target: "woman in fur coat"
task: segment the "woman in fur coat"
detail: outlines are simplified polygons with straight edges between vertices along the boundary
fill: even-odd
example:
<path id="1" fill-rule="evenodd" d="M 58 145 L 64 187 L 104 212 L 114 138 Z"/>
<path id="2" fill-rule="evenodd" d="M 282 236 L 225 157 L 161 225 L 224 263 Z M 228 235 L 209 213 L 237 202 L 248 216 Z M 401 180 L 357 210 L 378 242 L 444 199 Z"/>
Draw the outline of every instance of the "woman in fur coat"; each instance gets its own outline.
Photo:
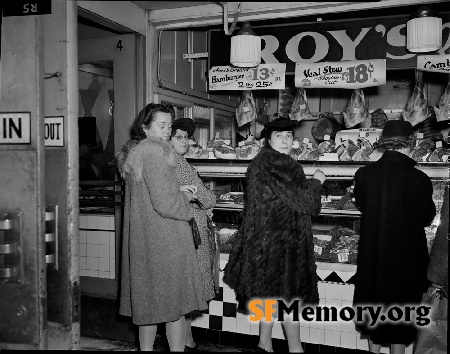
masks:
<path id="1" fill-rule="evenodd" d="M 183 189 L 176 180 L 174 168 L 179 157 L 169 142 L 172 119 L 174 115 L 173 108 L 158 104 L 149 104 L 141 111 L 134 124 L 132 131 L 132 140 L 124 146 L 118 156 L 118 167 L 122 177 L 125 181 L 125 201 L 122 256 L 120 305 L 119 314 L 132 317 L 133 323 L 139 326 L 139 340 L 141 350 L 152 351 L 158 323 L 166 323 L 166 331 L 171 351 L 184 351 L 185 343 L 185 326 L 184 315 L 193 311 L 207 309 L 199 266 L 190 228 L 188 221 L 194 216 L 190 202 L 195 196 L 187 188 Z"/>
<path id="2" fill-rule="evenodd" d="M 244 195 L 245 201 L 243 222 L 238 232 L 224 272 L 223 281 L 235 290 L 238 300 L 257 298 L 281 299 L 287 301 L 297 299 L 301 300 L 301 304 L 318 304 L 319 299 L 311 222 L 311 216 L 317 216 L 321 208 L 321 185 L 325 179 L 323 172 L 317 170 L 311 179 L 307 179 L 300 164 L 289 155 L 293 142 L 293 132 L 296 122 L 285 118 L 278 118 L 273 121 L 265 124 L 265 145 L 251 163 L 247 171 L 247 188 Z M 304 352 L 301 345 L 299 323 L 286 320 L 282 323 L 286 333 L 290 352 Z M 273 323 L 262 320 L 260 324 L 260 338 L 257 351 L 273 351 L 271 338 Z"/>

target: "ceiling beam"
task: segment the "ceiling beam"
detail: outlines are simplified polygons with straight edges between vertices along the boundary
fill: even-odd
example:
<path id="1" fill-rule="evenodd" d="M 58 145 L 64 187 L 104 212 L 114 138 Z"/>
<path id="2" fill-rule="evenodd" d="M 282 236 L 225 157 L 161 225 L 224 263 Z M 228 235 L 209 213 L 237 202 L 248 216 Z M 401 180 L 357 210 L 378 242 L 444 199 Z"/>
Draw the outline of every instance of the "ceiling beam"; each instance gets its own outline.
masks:
<path id="1" fill-rule="evenodd" d="M 416 5 L 420 6 L 435 3 L 442 3 L 449 0 L 381 0 L 377 2 L 268 2 L 240 2 L 240 10 L 238 22 L 288 18 L 344 12 L 387 8 L 391 7 Z M 223 24 L 223 9 L 219 2 L 205 5 L 180 8 L 149 11 L 149 22 L 154 25 L 156 29 L 176 29 L 192 27 L 201 27 L 219 25 Z M 231 23 L 238 8 L 239 2 L 227 2 L 228 10 L 228 22 Z"/>

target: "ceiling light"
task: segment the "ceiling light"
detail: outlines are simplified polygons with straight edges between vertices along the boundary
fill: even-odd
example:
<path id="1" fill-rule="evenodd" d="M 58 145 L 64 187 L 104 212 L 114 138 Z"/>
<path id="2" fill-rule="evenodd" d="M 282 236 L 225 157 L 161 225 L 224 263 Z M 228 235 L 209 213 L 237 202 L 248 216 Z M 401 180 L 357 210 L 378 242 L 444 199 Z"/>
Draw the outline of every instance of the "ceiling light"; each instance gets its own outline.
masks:
<path id="1" fill-rule="evenodd" d="M 261 62 L 261 38 L 254 33 L 250 26 L 249 22 L 244 22 L 242 29 L 235 36 L 231 37 L 231 41 L 230 60 L 231 65 L 238 67 L 253 67 L 258 66 Z"/>
<path id="2" fill-rule="evenodd" d="M 441 48 L 442 44 L 442 19 L 438 16 L 436 12 L 425 6 L 419 8 L 416 12 L 411 15 L 407 23 L 407 49 L 411 52 L 418 52 L 418 53 L 435 51 Z"/>

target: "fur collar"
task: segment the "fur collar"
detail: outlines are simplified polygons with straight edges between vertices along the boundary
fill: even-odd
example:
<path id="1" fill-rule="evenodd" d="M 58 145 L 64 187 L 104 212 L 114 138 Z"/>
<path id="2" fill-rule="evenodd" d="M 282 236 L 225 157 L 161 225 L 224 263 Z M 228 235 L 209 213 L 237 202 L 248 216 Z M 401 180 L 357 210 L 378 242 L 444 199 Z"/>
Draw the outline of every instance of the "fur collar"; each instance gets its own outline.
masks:
<path id="1" fill-rule="evenodd" d="M 141 141 L 131 140 L 125 144 L 117 155 L 116 158 L 118 169 L 122 178 L 126 179 L 128 174 L 135 177 L 138 182 L 142 179 L 142 174 L 144 157 L 149 154 L 155 156 L 164 158 L 171 166 L 174 166 L 176 161 L 176 153 L 170 143 L 157 138 L 149 137 Z"/>

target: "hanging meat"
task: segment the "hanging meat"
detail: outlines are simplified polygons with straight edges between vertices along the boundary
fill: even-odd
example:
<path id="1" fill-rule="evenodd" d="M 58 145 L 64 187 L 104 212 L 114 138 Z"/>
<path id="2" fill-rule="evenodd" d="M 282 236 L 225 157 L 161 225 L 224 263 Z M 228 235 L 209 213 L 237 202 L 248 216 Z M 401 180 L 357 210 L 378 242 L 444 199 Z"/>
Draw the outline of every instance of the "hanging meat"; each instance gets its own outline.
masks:
<path id="1" fill-rule="evenodd" d="M 237 123 L 238 127 L 240 127 L 247 123 L 252 121 L 257 117 L 255 101 L 254 101 L 252 93 L 250 90 L 244 90 L 240 103 L 236 110 L 236 115 Z"/>
<path id="2" fill-rule="evenodd" d="M 290 113 L 289 115 L 291 120 L 301 121 L 301 120 L 305 119 L 309 119 L 312 117 L 311 116 L 308 105 L 307 100 L 305 89 L 301 87 L 297 88 L 297 92 L 291 107 Z"/>
<path id="3" fill-rule="evenodd" d="M 372 117 L 372 121 L 371 128 L 377 128 L 382 129 L 385 127 L 384 126 L 388 120 L 387 116 L 382 108 L 379 108 L 374 111 L 373 111 L 371 115 Z"/>
<path id="4" fill-rule="evenodd" d="M 365 99 L 364 94 L 362 89 L 355 89 L 352 94 L 351 98 L 346 108 L 343 113 L 346 128 L 350 128 L 362 122 L 369 117 L 368 108 L 368 103 Z"/>
<path id="5" fill-rule="evenodd" d="M 331 140 L 334 140 L 336 135 L 341 129 L 341 124 L 334 116 L 331 112 L 326 113 L 321 113 L 318 118 L 313 124 L 311 129 L 311 133 L 313 137 L 317 144 L 319 144 L 324 141 L 325 135 L 328 135 Z"/>
<path id="6" fill-rule="evenodd" d="M 450 120 L 450 75 L 447 76 L 449 76 L 449 80 L 446 88 L 443 94 L 440 98 L 438 102 L 438 107 L 439 111 L 437 115 L 436 114 L 437 122 L 442 121 Z"/>
<path id="7" fill-rule="evenodd" d="M 427 97 L 424 87 L 423 76 L 423 72 L 419 70 L 416 70 L 416 80 L 414 89 L 412 94 L 408 101 L 406 107 L 402 113 L 404 120 L 408 121 L 414 126 L 423 121 L 427 118 L 428 113 L 427 106 L 428 106 Z"/>

